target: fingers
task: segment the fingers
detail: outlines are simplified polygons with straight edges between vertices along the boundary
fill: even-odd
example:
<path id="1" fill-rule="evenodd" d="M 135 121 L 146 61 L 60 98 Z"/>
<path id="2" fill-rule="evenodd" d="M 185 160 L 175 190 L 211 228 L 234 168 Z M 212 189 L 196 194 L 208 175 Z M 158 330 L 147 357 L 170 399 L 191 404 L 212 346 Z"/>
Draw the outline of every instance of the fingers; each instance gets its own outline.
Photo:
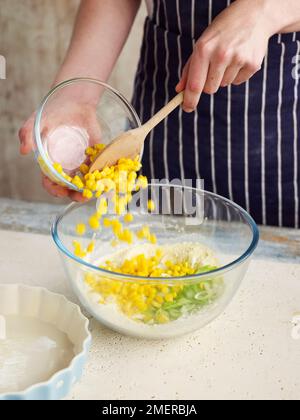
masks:
<path id="1" fill-rule="evenodd" d="M 215 94 L 219 90 L 227 68 L 230 63 L 230 57 L 226 51 L 219 52 L 212 58 L 208 73 L 207 80 L 204 87 L 204 92 L 210 94 Z"/>
<path id="2" fill-rule="evenodd" d="M 83 197 L 81 193 L 75 191 L 71 191 L 70 189 L 69 194 L 69 198 L 73 201 L 81 203 L 84 203 L 88 201 L 87 199 Z"/>
<path id="3" fill-rule="evenodd" d="M 58 185 L 53 182 L 48 178 L 46 176 L 42 175 L 42 183 L 45 190 L 51 195 L 57 198 L 65 198 L 69 196 L 69 191 L 68 189 Z"/>
<path id="4" fill-rule="evenodd" d="M 34 117 L 31 117 L 23 126 L 20 130 L 19 132 L 20 146 L 20 152 L 22 155 L 26 155 L 30 153 L 34 148 L 33 132 L 34 122 Z"/>
<path id="5" fill-rule="evenodd" d="M 244 83 L 254 76 L 253 75 L 261 69 L 261 65 L 251 64 L 249 64 L 247 65 L 241 69 L 235 78 L 232 83 L 235 85 L 240 85 Z"/>
<path id="6" fill-rule="evenodd" d="M 207 78 L 209 66 L 209 60 L 210 54 L 206 49 L 201 43 L 197 43 L 194 50 L 189 66 L 187 80 L 186 85 L 184 102 L 183 106 L 183 110 L 189 113 L 194 111 L 197 106 L 204 88 Z"/>
<path id="7" fill-rule="evenodd" d="M 241 66 L 234 63 L 227 68 L 224 74 L 224 76 L 221 83 L 221 87 L 225 87 L 231 85 L 241 70 Z"/>
<path id="8" fill-rule="evenodd" d="M 73 191 L 56 184 L 44 175 L 42 175 L 42 183 L 45 190 L 51 195 L 57 198 L 70 198 L 72 201 L 84 203 L 84 202 L 89 201 L 88 200 L 84 198 L 80 192 Z"/>
<path id="9" fill-rule="evenodd" d="M 187 79 L 188 79 L 188 75 L 190 67 L 190 63 L 191 59 L 189 59 L 185 66 L 183 70 L 182 76 L 180 81 L 176 87 L 177 94 L 183 91 L 186 87 Z"/>
<path id="10" fill-rule="evenodd" d="M 209 94 L 214 94 L 218 91 L 220 87 L 225 87 L 232 84 L 239 85 L 249 80 L 255 73 L 261 69 L 262 61 L 260 62 L 251 54 L 245 52 L 245 49 L 230 47 L 222 42 L 217 43 L 215 38 L 207 38 L 207 33 L 205 38 L 203 35 L 196 44 L 192 55 L 184 68 L 182 76 L 180 81 L 176 87 L 177 92 L 185 91 L 185 95 L 183 109 L 187 112 L 193 112 L 196 108 L 199 102 L 202 92 Z M 262 53 L 257 56 L 262 56 Z"/>

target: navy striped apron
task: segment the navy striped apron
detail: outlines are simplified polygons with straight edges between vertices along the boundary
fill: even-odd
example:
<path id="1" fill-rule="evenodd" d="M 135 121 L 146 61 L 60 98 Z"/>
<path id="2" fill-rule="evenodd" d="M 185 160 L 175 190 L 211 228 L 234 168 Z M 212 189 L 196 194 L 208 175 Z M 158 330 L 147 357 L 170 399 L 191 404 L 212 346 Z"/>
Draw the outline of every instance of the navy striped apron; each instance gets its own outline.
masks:
<path id="1" fill-rule="evenodd" d="M 174 179 L 203 179 L 207 190 L 212 191 L 235 201 L 247 210 L 259 224 L 299 228 L 300 146 L 300 106 L 299 93 L 300 33 L 272 36 L 263 68 L 245 85 L 223 88 L 215 95 L 203 95 L 196 112 L 188 115 L 179 109 L 153 131 L 146 143 L 144 158 L 144 172 L 151 180 Z M 213 19 L 230 4 L 230 0 L 154 0 L 153 15 L 146 20 L 140 61 L 136 77 L 133 103 L 143 122 L 147 120 L 175 95 L 175 87 L 180 78 L 182 69 L 192 52 L 195 42 Z"/>

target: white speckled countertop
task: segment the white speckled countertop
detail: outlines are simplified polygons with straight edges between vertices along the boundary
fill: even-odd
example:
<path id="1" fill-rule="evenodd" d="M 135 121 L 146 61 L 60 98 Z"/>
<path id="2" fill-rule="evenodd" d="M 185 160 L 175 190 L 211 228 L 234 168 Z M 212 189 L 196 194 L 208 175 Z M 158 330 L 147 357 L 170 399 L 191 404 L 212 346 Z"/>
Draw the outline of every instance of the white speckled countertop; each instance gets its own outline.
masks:
<path id="1" fill-rule="evenodd" d="M 93 343 L 84 377 L 71 393 L 69 399 L 300 399 L 300 231 L 262 229 L 262 241 L 240 290 L 224 315 L 203 330 L 185 337 L 166 341 L 144 341 L 121 336 L 101 326 L 91 319 Z M 58 206 L 32 205 L 0 199 L 0 283 L 21 283 L 46 287 L 53 291 L 65 294 L 70 300 L 77 301 L 68 286 L 58 255 L 50 236 L 30 232 L 47 232 L 49 219 L 57 212 Z M 37 261 L 28 266 L 28 261 Z"/>

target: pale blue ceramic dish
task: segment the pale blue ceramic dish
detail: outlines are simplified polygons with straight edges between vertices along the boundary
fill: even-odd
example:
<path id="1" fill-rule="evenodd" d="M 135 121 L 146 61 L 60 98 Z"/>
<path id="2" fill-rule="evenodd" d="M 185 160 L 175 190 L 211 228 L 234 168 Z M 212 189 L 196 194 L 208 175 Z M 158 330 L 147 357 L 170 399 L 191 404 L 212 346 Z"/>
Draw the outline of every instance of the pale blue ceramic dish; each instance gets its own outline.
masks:
<path id="1" fill-rule="evenodd" d="M 31 317 L 34 319 L 38 318 L 54 326 L 60 331 L 64 332 L 68 337 L 74 348 L 74 357 L 66 368 L 56 372 L 47 381 L 35 384 L 26 389 L 21 392 L 0 394 L 0 400 L 59 400 L 67 396 L 73 385 L 81 379 L 86 361 L 91 342 L 91 335 L 88 328 L 89 323 L 88 319 L 83 316 L 78 306 L 70 302 L 63 296 L 55 294 L 41 288 L 35 288 L 22 285 L 0 285 L 0 315 L 3 319 L 10 316 Z"/>

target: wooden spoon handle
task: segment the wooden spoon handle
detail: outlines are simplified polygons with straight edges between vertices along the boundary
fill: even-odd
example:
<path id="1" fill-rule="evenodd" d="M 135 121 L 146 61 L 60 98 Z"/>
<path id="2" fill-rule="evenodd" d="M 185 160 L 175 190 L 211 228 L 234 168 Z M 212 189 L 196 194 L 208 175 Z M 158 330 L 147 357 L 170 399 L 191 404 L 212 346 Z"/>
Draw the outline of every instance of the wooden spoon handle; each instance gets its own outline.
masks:
<path id="1" fill-rule="evenodd" d="M 146 132 L 148 133 L 154 128 L 179 106 L 183 103 L 184 97 L 184 92 L 181 92 L 175 97 L 164 107 L 156 114 L 146 123 L 145 123 L 143 127 Z"/>

